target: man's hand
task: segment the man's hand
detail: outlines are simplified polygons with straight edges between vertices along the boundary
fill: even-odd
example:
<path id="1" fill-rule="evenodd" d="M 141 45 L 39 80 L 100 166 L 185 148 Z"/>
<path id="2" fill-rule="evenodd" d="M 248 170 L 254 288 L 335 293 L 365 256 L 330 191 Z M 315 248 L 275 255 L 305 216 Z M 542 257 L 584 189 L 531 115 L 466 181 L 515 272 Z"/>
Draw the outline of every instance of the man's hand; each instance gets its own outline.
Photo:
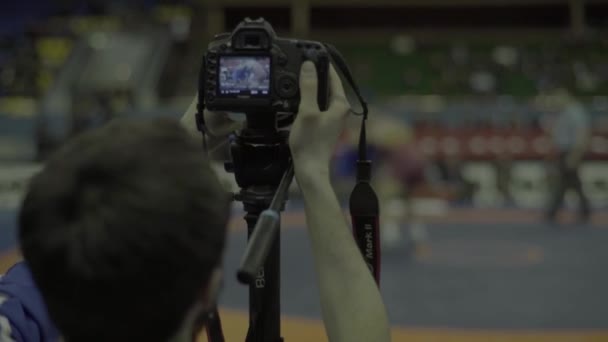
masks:
<path id="1" fill-rule="evenodd" d="M 205 122 L 211 138 L 223 138 L 229 134 L 241 128 L 242 128 L 242 123 L 231 120 L 227 113 L 219 112 L 212 112 L 205 109 L 204 116 Z M 190 134 L 196 137 L 200 136 L 201 132 L 199 132 L 196 126 L 196 120 L 195 116 L 197 112 L 198 96 L 195 96 L 189 107 L 180 120 L 182 124 Z"/>
<path id="2" fill-rule="evenodd" d="M 350 108 L 339 77 L 333 66 L 330 66 L 330 75 L 329 80 L 331 88 L 330 92 L 331 96 L 330 103 L 327 111 L 321 113 L 317 101 L 318 82 L 316 69 L 312 62 L 307 61 L 302 66 L 300 76 L 300 89 L 301 99 L 297 117 L 291 129 L 289 142 L 297 174 L 312 172 L 318 177 L 318 172 L 329 175 L 329 167 L 334 148 L 344 127 L 345 120 Z"/>
<path id="3" fill-rule="evenodd" d="M 330 183 L 329 167 L 334 147 L 343 128 L 349 108 L 339 77 L 334 69 L 330 67 L 331 96 L 329 110 L 321 112 L 317 103 L 317 77 L 313 63 L 307 62 L 302 67 L 300 78 L 301 102 L 298 115 L 293 125 L 289 141 L 294 162 L 295 174 L 304 199 L 307 226 L 314 258 L 316 274 L 318 279 L 323 319 L 327 334 L 330 342 L 386 342 L 390 340 L 390 330 L 386 311 L 378 288 L 347 225 L 340 205 Z"/>

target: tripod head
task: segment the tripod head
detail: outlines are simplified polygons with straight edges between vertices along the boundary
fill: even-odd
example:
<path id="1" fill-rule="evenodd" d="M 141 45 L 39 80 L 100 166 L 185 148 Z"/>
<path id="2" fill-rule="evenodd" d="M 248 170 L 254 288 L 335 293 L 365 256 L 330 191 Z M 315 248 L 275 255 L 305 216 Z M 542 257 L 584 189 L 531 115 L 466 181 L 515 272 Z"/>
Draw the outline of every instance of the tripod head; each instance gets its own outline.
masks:
<path id="1" fill-rule="evenodd" d="M 287 199 L 287 192 L 293 178 L 293 165 L 291 164 L 289 148 L 287 143 L 288 131 L 280 129 L 276 115 L 270 114 L 251 113 L 247 115 L 247 125 L 235 138 L 230 146 L 232 161 L 227 163 L 227 171 L 234 172 L 237 183 L 242 190 L 234 197 L 243 203 L 245 211 L 249 214 L 245 217 L 256 219 L 254 228 L 237 276 L 240 281 L 245 284 L 251 284 L 254 280 L 256 273 L 263 265 L 278 232 L 280 216 L 279 212 L 283 210 Z"/>
<path id="2" fill-rule="evenodd" d="M 273 113 L 245 113 L 247 119 L 245 127 L 235 135 L 230 147 L 232 160 L 225 163 L 226 171 L 234 173 L 237 184 L 241 189 L 250 190 L 262 187 L 277 187 L 289 164 L 290 154 L 287 142 L 289 131 L 281 130 L 277 122 L 277 115 Z"/>

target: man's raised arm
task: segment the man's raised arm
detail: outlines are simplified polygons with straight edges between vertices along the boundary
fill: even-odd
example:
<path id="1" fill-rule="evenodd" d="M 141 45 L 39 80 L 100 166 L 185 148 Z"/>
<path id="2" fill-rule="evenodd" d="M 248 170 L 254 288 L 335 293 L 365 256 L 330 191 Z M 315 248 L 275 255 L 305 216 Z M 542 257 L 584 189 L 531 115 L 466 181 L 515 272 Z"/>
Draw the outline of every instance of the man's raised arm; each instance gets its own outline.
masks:
<path id="1" fill-rule="evenodd" d="M 304 198 L 306 218 L 314 256 L 314 261 L 320 289 L 322 312 L 326 331 L 331 342 L 384 342 L 390 340 L 390 330 L 386 310 L 378 288 L 357 247 L 352 234 L 348 227 L 338 200 L 331 186 L 329 167 L 334 147 L 342 130 L 349 108 L 339 77 L 332 66 L 330 74 L 332 96 L 329 109 L 321 113 L 317 103 L 317 75 L 313 64 L 307 61 L 302 67 L 300 79 L 301 101 L 299 112 L 290 134 L 290 145 L 294 161 L 296 178 Z"/>
<path id="2" fill-rule="evenodd" d="M 300 80 L 301 102 L 298 114 L 290 134 L 290 146 L 294 162 L 296 178 L 304 197 L 306 218 L 313 251 L 315 268 L 319 283 L 323 320 L 330 342 L 383 342 L 390 341 L 390 330 L 386 310 L 378 288 L 357 247 L 352 234 L 348 227 L 338 200 L 331 186 L 329 167 L 332 153 L 343 127 L 349 108 L 339 77 L 333 67 L 330 71 L 331 91 L 332 96 L 329 109 L 321 113 L 317 103 L 317 76 L 313 63 L 307 62 L 303 65 Z M 213 136 L 221 137 L 241 127 L 240 123 L 232 122 L 227 116 L 216 113 L 205 112 L 205 119 Z M 196 98 L 183 116 L 182 122 L 190 133 L 194 135 L 200 134 L 196 129 L 194 116 L 196 112 Z"/>

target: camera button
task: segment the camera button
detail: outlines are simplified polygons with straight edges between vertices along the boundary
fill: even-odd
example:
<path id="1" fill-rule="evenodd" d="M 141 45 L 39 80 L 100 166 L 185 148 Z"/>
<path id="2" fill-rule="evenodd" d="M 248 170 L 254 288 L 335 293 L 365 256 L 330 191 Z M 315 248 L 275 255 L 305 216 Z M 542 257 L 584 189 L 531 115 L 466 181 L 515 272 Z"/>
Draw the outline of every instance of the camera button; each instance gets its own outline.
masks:
<path id="1" fill-rule="evenodd" d="M 298 89 L 297 84 L 297 80 L 289 75 L 285 75 L 278 79 L 276 84 L 277 92 L 281 98 L 290 98 L 294 97 L 297 93 Z"/>
<path id="2" fill-rule="evenodd" d="M 313 50 L 308 50 L 304 52 L 304 57 L 306 60 L 310 60 L 312 61 L 316 60 L 317 56 L 317 53 Z"/>
<path id="3" fill-rule="evenodd" d="M 288 61 L 286 56 L 284 55 L 279 55 L 278 59 L 278 63 L 280 66 L 284 66 L 288 64 L 287 63 Z"/>
<path id="4" fill-rule="evenodd" d="M 286 102 L 280 101 L 276 101 L 272 104 L 272 108 L 277 111 L 282 111 L 288 109 L 288 105 Z"/>

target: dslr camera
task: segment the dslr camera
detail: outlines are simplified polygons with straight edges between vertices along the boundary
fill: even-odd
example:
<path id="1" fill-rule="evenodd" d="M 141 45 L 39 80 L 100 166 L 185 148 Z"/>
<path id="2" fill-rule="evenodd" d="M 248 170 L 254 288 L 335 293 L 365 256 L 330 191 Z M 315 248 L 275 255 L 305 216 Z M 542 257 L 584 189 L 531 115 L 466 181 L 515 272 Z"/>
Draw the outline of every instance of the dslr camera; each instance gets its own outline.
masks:
<path id="1" fill-rule="evenodd" d="M 329 97 L 329 86 L 328 82 L 330 55 L 327 49 L 322 43 L 313 41 L 279 38 L 270 24 L 262 18 L 254 20 L 247 18 L 238 25 L 233 32 L 216 35 L 209 45 L 203 59 L 199 83 L 199 102 L 203 99 L 207 109 L 214 111 L 222 111 L 248 113 L 296 113 L 300 104 L 299 77 L 302 62 L 309 60 L 315 64 L 318 77 L 318 90 L 317 99 L 321 110 L 327 109 Z"/>

